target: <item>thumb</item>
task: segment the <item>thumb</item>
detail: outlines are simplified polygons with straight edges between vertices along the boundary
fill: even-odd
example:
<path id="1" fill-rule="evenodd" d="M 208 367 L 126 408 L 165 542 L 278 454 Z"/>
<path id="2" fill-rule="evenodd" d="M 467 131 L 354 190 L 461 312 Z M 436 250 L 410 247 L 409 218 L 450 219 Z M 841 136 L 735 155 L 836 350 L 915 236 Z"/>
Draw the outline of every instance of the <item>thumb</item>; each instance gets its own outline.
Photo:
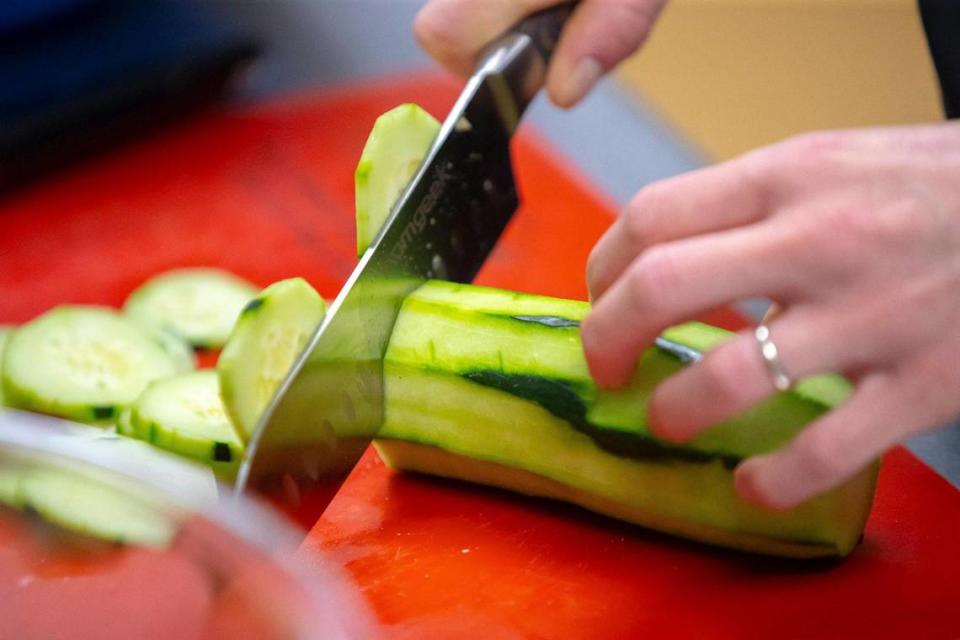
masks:
<path id="1" fill-rule="evenodd" d="M 568 108 L 580 101 L 593 87 L 599 78 L 641 47 L 647 38 L 666 0 L 582 0 L 565 27 L 549 70 L 547 82 L 547 89 L 551 99 L 557 106 Z"/>

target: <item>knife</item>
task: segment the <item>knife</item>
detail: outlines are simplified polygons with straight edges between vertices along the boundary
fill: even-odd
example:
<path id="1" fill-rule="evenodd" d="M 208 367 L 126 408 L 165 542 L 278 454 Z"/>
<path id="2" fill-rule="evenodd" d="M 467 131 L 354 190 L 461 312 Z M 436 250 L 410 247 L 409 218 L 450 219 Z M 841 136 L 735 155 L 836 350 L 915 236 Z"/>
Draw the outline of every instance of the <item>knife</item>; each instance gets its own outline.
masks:
<path id="1" fill-rule="evenodd" d="M 264 412 L 248 444 L 236 483 L 239 493 L 251 489 L 298 502 L 309 490 L 312 508 L 324 509 L 384 422 L 383 357 L 403 298 L 430 277 L 468 283 L 474 278 L 519 205 L 510 156 L 510 140 L 527 106 L 544 84 L 548 62 L 575 3 L 567 3 L 530 15 L 487 48 L 412 180 L 394 206 L 382 230 L 368 248 Z"/>

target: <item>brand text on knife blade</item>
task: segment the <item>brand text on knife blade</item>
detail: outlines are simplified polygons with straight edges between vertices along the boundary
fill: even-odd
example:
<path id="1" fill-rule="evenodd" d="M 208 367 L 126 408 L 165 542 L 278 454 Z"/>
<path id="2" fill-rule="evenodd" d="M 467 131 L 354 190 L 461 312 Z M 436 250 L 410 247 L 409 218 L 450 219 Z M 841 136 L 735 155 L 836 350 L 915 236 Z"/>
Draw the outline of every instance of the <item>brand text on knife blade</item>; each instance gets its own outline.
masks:
<path id="1" fill-rule="evenodd" d="M 434 177 L 431 183 L 428 192 L 417 208 L 412 218 L 406 225 L 397 243 L 391 251 L 391 257 L 395 260 L 400 260 L 406 254 L 409 245 L 417 235 L 421 233 L 426 226 L 429 218 L 437 204 L 452 174 L 441 166 L 436 166 Z"/>

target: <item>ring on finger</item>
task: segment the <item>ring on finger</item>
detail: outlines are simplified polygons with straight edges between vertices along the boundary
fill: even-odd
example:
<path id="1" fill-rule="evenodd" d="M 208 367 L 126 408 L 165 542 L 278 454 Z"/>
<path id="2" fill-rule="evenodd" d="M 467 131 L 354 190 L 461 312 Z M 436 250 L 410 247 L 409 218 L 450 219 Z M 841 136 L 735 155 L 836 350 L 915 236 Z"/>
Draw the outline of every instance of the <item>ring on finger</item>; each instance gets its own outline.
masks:
<path id="1" fill-rule="evenodd" d="M 779 391 L 785 391 L 791 388 L 793 383 L 780 358 L 779 351 L 771 336 L 769 328 L 766 324 L 760 324 L 755 330 L 754 335 L 759 347 L 761 356 L 769 374 L 774 387 Z"/>

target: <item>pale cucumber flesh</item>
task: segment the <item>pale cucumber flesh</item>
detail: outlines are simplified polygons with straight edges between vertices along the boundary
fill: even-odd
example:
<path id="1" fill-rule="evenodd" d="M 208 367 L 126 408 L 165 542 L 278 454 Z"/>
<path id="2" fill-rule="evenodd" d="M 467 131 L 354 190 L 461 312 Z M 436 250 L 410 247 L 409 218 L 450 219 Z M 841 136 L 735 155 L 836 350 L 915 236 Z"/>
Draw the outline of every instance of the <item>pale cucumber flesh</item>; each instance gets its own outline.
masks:
<path id="1" fill-rule="evenodd" d="M 2 381 L 6 404 L 13 407 L 40 412 L 88 423 L 112 424 L 123 410 L 132 403 L 150 381 L 176 373 L 178 367 L 162 347 L 138 326 L 111 309 L 89 306 L 63 306 L 56 308 L 17 328 L 9 339 L 3 356 Z"/>
<path id="2" fill-rule="evenodd" d="M 219 477 L 230 481 L 235 477 L 243 452 L 243 444 L 230 421 L 222 404 L 217 373 L 212 370 L 202 370 L 164 379 L 151 383 L 134 404 L 128 415 L 121 415 L 117 432 L 149 442 L 157 447 L 194 460 L 211 467 Z"/>
<path id="3" fill-rule="evenodd" d="M 251 436 L 262 413 L 280 384 L 322 320 L 326 310 L 326 302 L 304 279 L 295 278 L 277 282 L 266 288 L 249 303 L 241 314 L 219 359 L 217 367 L 223 403 L 241 438 L 245 440 Z"/>
<path id="4" fill-rule="evenodd" d="M 138 322 L 175 335 L 193 346 L 205 348 L 219 348 L 223 346 L 242 309 L 257 294 L 257 288 L 250 283 L 224 270 L 212 268 L 184 268 L 167 271 L 149 280 L 131 294 L 124 305 L 124 312 Z"/>
<path id="5" fill-rule="evenodd" d="M 358 255 L 362 255 L 381 229 L 397 199 L 408 185 L 429 149 L 440 128 L 440 123 L 428 113 L 415 104 L 403 104 L 381 115 L 376 121 L 365 145 L 355 173 L 356 218 Z"/>

